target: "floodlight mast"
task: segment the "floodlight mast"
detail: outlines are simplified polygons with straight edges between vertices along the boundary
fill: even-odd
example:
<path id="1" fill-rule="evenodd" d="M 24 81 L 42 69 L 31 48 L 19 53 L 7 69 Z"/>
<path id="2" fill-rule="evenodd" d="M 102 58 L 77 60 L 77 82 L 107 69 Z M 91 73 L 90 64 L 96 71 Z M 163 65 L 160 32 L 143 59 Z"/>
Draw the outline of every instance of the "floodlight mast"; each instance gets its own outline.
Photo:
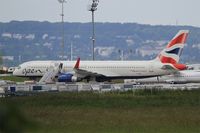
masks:
<path id="1" fill-rule="evenodd" d="M 92 12 L 92 26 L 93 30 L 92 41 L 92 59 L 95 60 L 94 51 L 95 39 L 95 35 L 94 22 L 94 11 L 98 10 L 97 9 L 97 5 L 98 7 L 99 0 L 92 0 L 92 5 L 89 5 L 89 9 L 88 10 Z"/>
<path id="2" fill-rule="evenodd" d="M 64 3 L 66 3 L 66 0 L 58 0 L 59 3 L 61 3 L 62 9 L 62 13 L 60 14 L 62 18 L 61 22 L 62 24 L 62 38 L 61 49 L 62 47 L 61 54 L 63 60 L 64 58 L 64 42 L 65 44 L 64 35 Z"/>

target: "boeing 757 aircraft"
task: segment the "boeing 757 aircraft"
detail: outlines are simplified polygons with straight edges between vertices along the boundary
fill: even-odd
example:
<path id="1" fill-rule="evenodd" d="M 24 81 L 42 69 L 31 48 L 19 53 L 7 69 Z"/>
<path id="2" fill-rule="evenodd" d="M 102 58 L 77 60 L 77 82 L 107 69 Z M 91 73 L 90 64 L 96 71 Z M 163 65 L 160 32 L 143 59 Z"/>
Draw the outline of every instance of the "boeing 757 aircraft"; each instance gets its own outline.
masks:
<path id="1" fill-rule="evenodd" d="M 103 81 L 114 79 L 133 79 L 153 77 L 161 76 L 170 74 L 177 71 L 186 69 L 186 65 L 178 63 L 181 54 L 188 35 L 188 30 L 180 30 L 177 34 L 167 45 L 167 47 L 162 50 L 154 60 L 146 61 L 80 61 L 80 57 L 77 61 L 32 61 L 26 62 L 20 65 L 12 74 L 16 76 L 35 77 L 43 76 L 46 73 L 56 64 L 61 64 L 59 65 L 55 65 L 60 67 L 60 70 L 57 75 L 58 81 L 63 82 L 73 82 L 80 81 L 84 79 L 90 80 Z"/>

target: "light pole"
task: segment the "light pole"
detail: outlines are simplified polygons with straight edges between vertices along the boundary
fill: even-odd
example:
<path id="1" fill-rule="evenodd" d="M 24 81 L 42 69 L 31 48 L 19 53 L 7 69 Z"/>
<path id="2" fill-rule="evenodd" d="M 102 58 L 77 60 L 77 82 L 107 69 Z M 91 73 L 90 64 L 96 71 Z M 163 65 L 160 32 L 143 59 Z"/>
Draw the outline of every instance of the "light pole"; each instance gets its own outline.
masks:
<path id="1" fill-rule="evenodd" d="M 61 49 L 62 47 L 61 54 L 62 58 L 64 58 L 64 42 L 65 44 L 64 35 L 64 3 L 66 3 L 66 0 L 58 0 L 59 3 L 61 3 L 62 9 L 62 13 L 60 14 L 62 19 L 61 21 L 62 25 L 62 38 Z"/>
<path id="2" fill-rule="evenodd" d="M 94 11 L 98 10 L 97 9 L 97 5 L 98 7 L 99 0 L 92 0 L 92 4 L 90 6 L 89 4 L 89 9 L 88 10 L 92 12 L 92 26 L 93 30 L 92 41 L 92 59 L 95 60 L 94 51 L 95 39 L 95 35 L 94 22 Z"/>

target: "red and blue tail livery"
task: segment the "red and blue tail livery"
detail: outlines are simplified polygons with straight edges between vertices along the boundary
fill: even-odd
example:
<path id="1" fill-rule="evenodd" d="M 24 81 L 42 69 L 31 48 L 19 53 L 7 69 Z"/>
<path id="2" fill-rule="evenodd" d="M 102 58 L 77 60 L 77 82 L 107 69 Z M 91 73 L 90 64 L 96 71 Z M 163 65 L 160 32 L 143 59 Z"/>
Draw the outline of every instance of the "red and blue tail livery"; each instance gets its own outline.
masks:
<path id="1" fill-rule="evenodd" d="M 167 63 L 176 64 L 178 63 L 183 50 L 184 45 L 186 42 L 187 37 L 189 32 L 188 30 L 183 30 L 179 31 L 175 37 L 170 41 L 165 49 L 160 53 L 158 57 L 161 62 L 163 63 Z"/>
<path id="2" fill-rule="evenodd" d="M 184 70 L 188 67 L 186 65 L 182 64 L 178 64 L 178 63 L 180 59 L 180 57 L 182 53 L 184 45 L 186 42 L 187 37 L 189 32 L 188 30 L 180 30 L 176 35 L 168 44 L 166 48 L 162 51 L 161 52 L 158 56 L 159 61 L 164 64 L 171 64 L 173 68 L 177 69 L 178 70 Z"/>

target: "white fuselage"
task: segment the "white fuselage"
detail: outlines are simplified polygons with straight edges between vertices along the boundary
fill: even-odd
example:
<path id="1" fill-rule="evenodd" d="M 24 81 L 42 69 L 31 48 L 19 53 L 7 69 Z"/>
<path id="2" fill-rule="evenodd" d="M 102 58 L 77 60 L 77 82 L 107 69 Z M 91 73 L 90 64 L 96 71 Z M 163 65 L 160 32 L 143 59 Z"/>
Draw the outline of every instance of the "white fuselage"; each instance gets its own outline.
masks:
<path id="1" fill-rule="evenodd" d="M 153 61 L 80 61 L 80 64 L 79 69 L 84 70 L 90 72 L 94 74 L 95 73 L 99 75 L 103 75 L 107 77 L 114 78 L 142 78 L 158 76 L 169 74 L 171 74 L 169 70 L 162 69 L 163 65 L 161 62 L 152 60 Z M 55 62 L 59 63 L 63 63 L 63 66 L 61 72 L 66 73 L 73 73 L 74 75 L 74 69 L 73 71 L 74 66 L 76 63 L 76 61 L 32 61 L 21 64 L 18 68 L 17 67 L 13 73 L 13 75 L 19 76 L 34 77 L 34 76 L 38 77 L 42 76 L 52 67 Z"/>
<path id="2" fill-rule="evenodd" d="M 196 70 L 185 70 L 174 74 L 161 76 L 159 77 L 155 77 L 143 79 L 129 80 L 124 81 L 126 82 L 143 83 L 148 83 L 146 84 L 151 83 L 200 83 L 200 71 Z"/>

